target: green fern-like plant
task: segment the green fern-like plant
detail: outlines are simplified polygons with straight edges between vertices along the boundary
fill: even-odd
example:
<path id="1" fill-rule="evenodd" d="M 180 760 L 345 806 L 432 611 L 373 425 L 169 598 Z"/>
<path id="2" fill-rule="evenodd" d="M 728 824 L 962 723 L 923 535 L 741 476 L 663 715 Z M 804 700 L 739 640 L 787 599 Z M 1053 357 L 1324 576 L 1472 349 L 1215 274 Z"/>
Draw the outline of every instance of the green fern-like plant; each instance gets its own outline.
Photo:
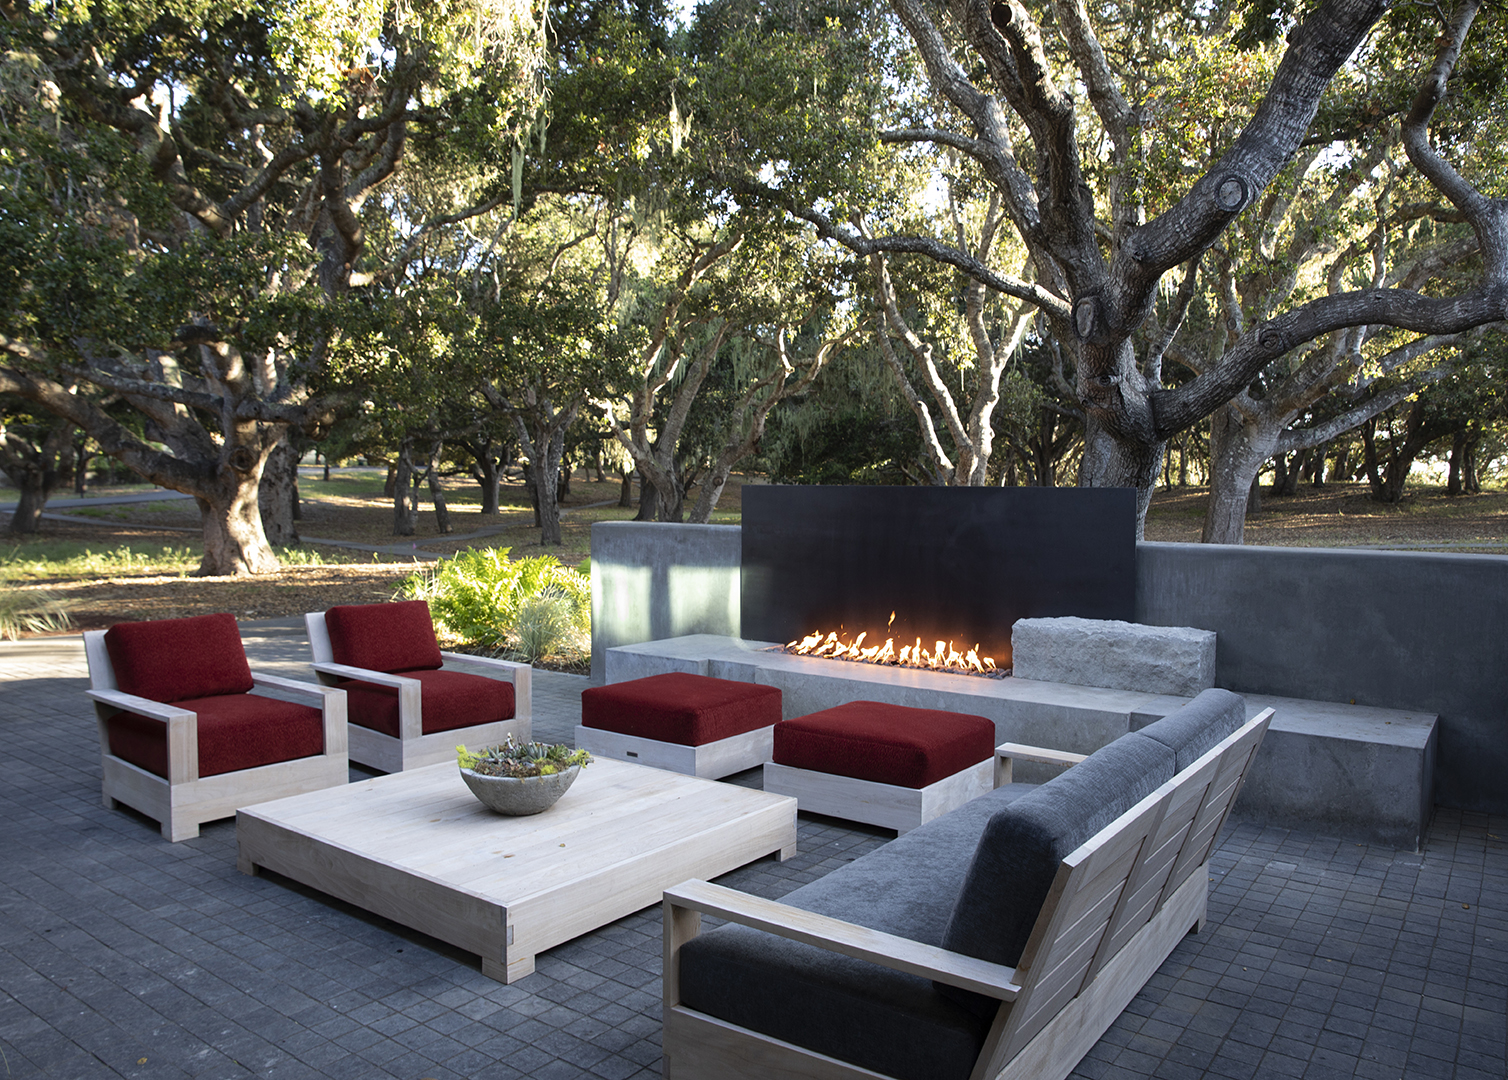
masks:
<path id="1" fill-rule="evenodd" d="M 508 547 L 467 550 L 407 578 L 399 587 L 401 597 L 427 600 L 438 632 L 444 637 L 482 649 L 501 651 L 516 648 L 534 658 L 547 652 L 534 653 L 520 644 L 526 606 L 538 598 L 548 598 L 551 604 L 533 606 L 527 619 L 531 627 L 543 627 L 557 618 L 543 615 L 545 608 L 560 610 L 567 626 L 551 638 L 553 643 L 578 637 L 590 628 L 590 579 L 560 564 L 556 557 L 544 555 L 510 561 Z M 542 632 L 531 628 L 531 642 L 539 643 Z"/>

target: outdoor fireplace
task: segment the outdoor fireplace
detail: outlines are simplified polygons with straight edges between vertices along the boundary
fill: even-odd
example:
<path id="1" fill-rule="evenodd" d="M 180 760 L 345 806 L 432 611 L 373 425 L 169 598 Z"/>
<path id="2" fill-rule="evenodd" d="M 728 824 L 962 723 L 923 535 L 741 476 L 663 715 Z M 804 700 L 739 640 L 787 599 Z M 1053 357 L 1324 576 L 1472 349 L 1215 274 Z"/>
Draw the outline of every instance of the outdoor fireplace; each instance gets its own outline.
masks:
<path id="1" fill-rule="evenodd" d="M 746 639 L 786 643 L 817 633 L 854 639 L 862 632 L 871 645 L 945 642 L 962 655 L 972 648 L 1002 669 L 1011 667 L 1010 629 L 1019 618 L 1065 616 L 1130 621 L 1134 616 L 1135 562 L 1135 501 L 1131 489 L 1033 488 L 829 487 L 747 485 L 743 492 L 741 599 L 741 635 Z"/>

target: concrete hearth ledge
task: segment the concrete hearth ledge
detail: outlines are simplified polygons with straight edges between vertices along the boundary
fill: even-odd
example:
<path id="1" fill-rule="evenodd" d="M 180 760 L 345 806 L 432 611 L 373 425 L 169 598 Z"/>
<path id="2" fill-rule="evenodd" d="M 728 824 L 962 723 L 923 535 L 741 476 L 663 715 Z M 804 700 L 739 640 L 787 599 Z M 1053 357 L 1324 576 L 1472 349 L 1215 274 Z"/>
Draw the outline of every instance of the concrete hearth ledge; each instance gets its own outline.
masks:
<path id="1" fill-rule="evenodd" d="M 707 633 L 610 648 L 606 654 L 606 682 L 618 682 L 668 671 L 683 671 L 780 687 L 787 719 L 859 699 L 984 715 L 995 722 L 998 741 L 1015 741 L 1086 754 L 1177 709 L 1188 698 L 1014 678 L 991 679 L 787 655 L 769 644 Z M 1433 808 L 1433 777 L 1438 718 L 1431 714 L 1247 694 L 1250 715 L 1270 705 L 1276 712 L 1263 747 L 1248 776 L 1235 813 L 1253 820 L 1320 828 L 1338 835 L 1416 850 Z M 1038 773 L 1020 772 L 1017 778 L 1037 782 L 1052 774 L 1045 766 Z"/>

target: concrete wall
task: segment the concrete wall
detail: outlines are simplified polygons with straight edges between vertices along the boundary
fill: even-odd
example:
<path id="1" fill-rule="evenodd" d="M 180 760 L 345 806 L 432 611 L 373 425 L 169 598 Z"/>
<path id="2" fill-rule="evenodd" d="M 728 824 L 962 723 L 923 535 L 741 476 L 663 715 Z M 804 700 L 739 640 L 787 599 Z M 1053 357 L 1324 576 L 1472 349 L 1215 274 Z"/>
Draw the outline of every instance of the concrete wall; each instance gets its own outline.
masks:
<path id="1" fill-rule="evenodd" d="M 737 526 L 626 522 L 601 522 L 593 525 L 591 560 L 592 600 L 592 683 L 602 684 L 607 648 L 698 633 L 738 635 L 740 622 L 740 583 L 741 529 Z"/>
<path id="2" fill-rule="evenodd" d="M 1440 715 L 1434 794 L 1439 805 L 1495 813 L 1508 812 L 1508 557 L 1424 553 L 1147 543 L 1138 547 L 1137 620 L 1148 624 L 1192 626 L 1217 632 L 1217 685 L 1236 691 L 1430 712 Z"/>
<path id="3" fill-rule="evenodd" d="M 1508 557 L 1369 551 L 1144 543 L 1137 546 L 1137 621 L 1155 625 L 1192 626 L 1217 632 L 1217 685 L 1241 692 L 1423 711 L 1440 715 L 1434 797 L 1441 805 L 1474 811 L 1508 813 Z M 699 633 L 739 636 L 740 529 L 736 527 L 603 522 L 593 528 L 593 680 L 602 682 L 606 647 Z"/>

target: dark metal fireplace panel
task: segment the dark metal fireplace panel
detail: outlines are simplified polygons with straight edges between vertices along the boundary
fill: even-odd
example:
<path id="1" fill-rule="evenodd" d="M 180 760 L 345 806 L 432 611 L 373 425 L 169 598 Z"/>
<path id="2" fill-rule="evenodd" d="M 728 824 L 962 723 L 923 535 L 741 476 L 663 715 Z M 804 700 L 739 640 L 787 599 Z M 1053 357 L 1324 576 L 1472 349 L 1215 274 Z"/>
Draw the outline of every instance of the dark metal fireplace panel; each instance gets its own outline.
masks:
<path id="1" fill-rule="evenodd" d="M 1010 630 L 1018 618 L 1068 616 L 1131 621 L 1135 611 L 1135 493 L 1130 489 L 877 487 L 873 486 L 750 486 L 743 489 L 741 631 L 745 639 L 787 642 L 817 630 L 868 631 L 867 645 L 894 636 L 898 647 L 919 637 L 929 649 L 937 639 L 950 640 L 961 650 L 977 644 L 1002 667 L 1010 664 Z M 885 630 L 893 610 L 894 626 Z"/>

